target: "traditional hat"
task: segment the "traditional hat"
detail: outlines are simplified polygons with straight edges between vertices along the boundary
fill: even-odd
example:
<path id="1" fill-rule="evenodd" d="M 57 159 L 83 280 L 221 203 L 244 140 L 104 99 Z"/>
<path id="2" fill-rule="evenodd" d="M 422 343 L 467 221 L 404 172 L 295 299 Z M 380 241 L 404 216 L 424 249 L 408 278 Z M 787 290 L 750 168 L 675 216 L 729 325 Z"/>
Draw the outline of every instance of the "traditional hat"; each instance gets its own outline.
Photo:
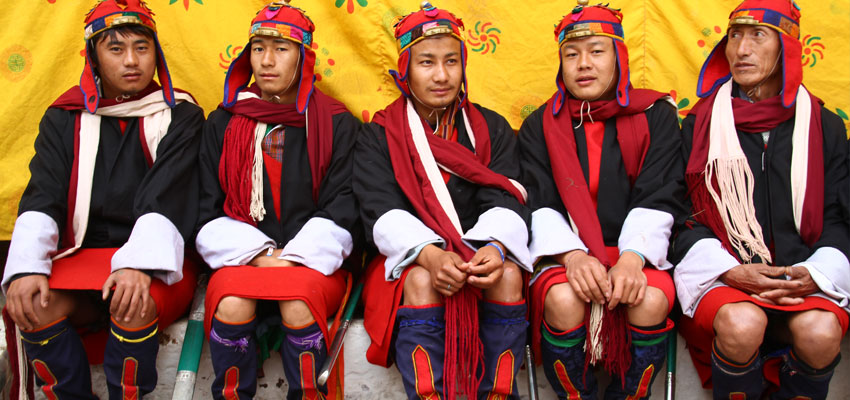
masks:
<path id="1" fill-rule="evenodd" d="M 729 26 L 738 25 L 765 26 L 776 30 L 780 35 L 782 62 L 783 83 L 781 92 L 784 107 L 791 107 L 795 102 L 798 89 L 802 82 L 802 45 L 800 41 L 800 31 L 799 24 L 801 15 L 799 6 L 791 0 L 744 0 L 730 15 Z M 728 37 L 728 33 L 710 53 L 701 70 L 697 88 L 697 96 L 706 97 L 731 78 L 731 73 L 729 63 L 725 53 Z"/>
<path id="2" fill-rule="evenodd" d="M 157 73 L 162 89 L 165 102 L 170 106 L 174 106 L 176 102 L 172 83 L 164 55 L 156 34 L 156 26 L 153 17 L 154 13 L 149 9 L 143 0 L 102 0 L 91 9 L 85 18 L 86 62 L 80 80 L 80 87 L 84 97 L 86 109 L 92 113 L 96 112 L 100 98 L 100 93 L 91 54 L 95 51 L 94 44 L 89 41 L 101 32 L 124 25 L 140 25 L 151 29 L 154 34 L 153 39 L 156 47 L 157 65 Z"/>
<path id="3" fill-rule="evenodd" d="M 579 0 L 579 4 L 557 25 L 554 33 L 559 44 L 559 49 L 566 41 L 591 36 L 605 36 L 613 39 L 619 74 L 616 90 L 616 97 L 619 104 L 624 107 L 629 105 L 629 97 L 630 77 L 627 46 L 624 41 L 624 31 L 622 25 L 623 16 L 620 11 L 601 4 L 588 6 L 589 0 Z M 556 116 L 565 102 L 567 89 L 563 81 L 562 66 L 560 66 L 556 80 L 558 95 L 553 103 L 553 112 Z"/>
<path id="4" fill-rule="evenodd" d="M 305 111 L 310 97 L 313 91 L 315 78 L 314 68 L 315 64 L 315 53 L 311 47 L 315 27 L 313 23 L 303 10 L 289 5 L 288 2 L 272 2 L 259 11 L 251 23 L 248 43 L 240 54 L 231 64 L 225 79 L 223 106 L 229 107 L 236 103 L 238 93 L 246 88 L 250 82 L 253 75 L 250 59 L 250 40 L 257 36 L 268 36 L 290 40 L 300 45 L 301 58 L 301 76 L 298 86 L 296 101 L 296 108 L 302 115 Z"/>
<path id="5" fill-rule="evenodd" d="M 408 80 L 408 76 L 410 57 L 410 49 L 417 43 L 432 36 L 447 33 L 461 42 L 461 55 L 463 70 L 463 78 L 462 83 L 463 87 L 459 107 L 464 107 L 467 96 L 467 81 L 466 74 L 467 52 L 463 35 L 464 26 L 462 21 L 449 11 L 438 9 L 427 1 L 423 1 L 420 6 L 420 10 L 404 17 L 395 24 L 395 37 L 399 46 L 398 70 L 389 70 L 397 85 L 406 98 L 411 96 Z"/>

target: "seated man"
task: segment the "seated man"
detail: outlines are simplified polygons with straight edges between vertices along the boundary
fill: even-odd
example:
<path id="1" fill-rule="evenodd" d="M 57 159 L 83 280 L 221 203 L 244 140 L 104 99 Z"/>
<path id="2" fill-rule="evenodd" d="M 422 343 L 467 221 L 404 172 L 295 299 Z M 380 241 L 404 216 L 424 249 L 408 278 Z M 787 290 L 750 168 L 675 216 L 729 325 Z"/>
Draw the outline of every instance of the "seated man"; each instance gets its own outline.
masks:
<path id="1" fill-rule="evenodd" d="M 285 335 L 280 348 L 288 387 L 287 399 L 320 398 L 329 391 L 317 385 L 318 370 L 326 359 L 330 336 L 326 320 L 339 308 L 346 291 L 347 272 L 340 268 L 354 246 L 352 235 L 359 216 L 351 185 L 351 161 L 359 123 L 342 104 L 313 87 L 315 55 L 310 45 L 315 26 L 302 10 L 283 3 L 271 3 L 260 10 L 251 22 L 248 45 L 232 63 L 225 80 L 224 103 L 210 115 L 205 127 L 200 153 L 201 195 L 200 228 L 196 243 L 199 253 L 214 270 L 207 290 L 205 319 L 215 377 L 211 390 L 216 399 L 253 399 L 257 385 L 257 327 L 272 320 L 271 330 Z M 264 304 L 256 300 L 271 300 L 273 312 L 263 314 Z"/>
<path id="2" fill-rule="evenodd" d="M 37 381 L 48 398 L 93 398 L 89 364 L 103 361 L 110 398 L 150 393 L 156 386 L 157 333 L 185 312 L 192 299 L 197 273 L 195 265 L 184 259 L 184 242 L 192 238 L 198 199 L 196 165 L 203 113 L 189 94 L 173 90 L 150 10 L 140 0 L 107 0 L 98 3 L 85 18 L 86 62 L 79 85 L 70 89 L 49 107 L 41 122 L 30 167 L 31 178 L 22 197 L 2 283 L 6 296 L 7 329 L 14 333 L 16 325 Z M 98 333 L 87 334 L 85 351 L 77 330 L 84 328 Z M 155 71 L 162 87 L 152 80 Z"/>
<path id="3" fill-rule="evenodd" d="M 390 71 L 403 94 L 365 126 L 358 140 L 355 162 L 354 190 L 359 200 L 368 237 L 383 255 L 368 267 L 364 292 L 366 329 L 373 341 L 366 356 L 373 364 L 389 366 L 391 347 L 409 399 L 454 397 L 459 391 L 471 399 L 490 396 L 518 398 L 515 375 L 521 363 L 527 328 L 522 267 L 528 271 L 528 216 L 520 186 L 509 179 L 519 177 L 519 165 L 514 134 L 504 117 L 468 101 L 465 71 L 466 54 L 462 22 L 449 12 L 423 2 L 422 9 L 403 18 L 394 27 L 399 46 L 398 71 Z"/>
<path id="4" fill-rule="evenodd" d="M 557 25 L 555 35 L 559 43 L 560 71 L 556 79 L 558 90 L 546 104 L 528 117 L 519 132 L 524 184 L 528 190 L 532 219 L 531 259 L 543 258 L 537 265 L 531 288 L 532 327 L 534 348 L 541 353 L 546 375 L 560 399 L 597 399 L 597 387 L 593 372 L 587 373 L 585 358 L 603 363 L 614 379 L 607 389 L 604 398 L 649 398 L 651 383 L 665 360 L 667 334 L 674 324 L 666 317 L 674 305 L 675 293 L 671 276 L 665 270 L 673 267 L 666 259 L 672 225 L 684 214 L 683 165 L 679 151 L 681 143 L 676 114 L 669 97 L 659 92 L 632 88 L 629 81 L 628 52 L 623 38 L 622 13 L 606 6 L 588 6 L 585 0 Z M 594 313 L 604 309 L 606 314 L 619 313 L 629 324 L 619 323 L 620 338 L 632 340 L 616 348 L 613 341 L 606 342 L 601 355 L 585 352 L 585 343 L 595 348 Z M 602 340 L 611 338 L 612 331 L 602 331 Z"/>
<path id="5" fill-rule="evenodd" d="M 745 0 L 732 12 L 727 33 L 703 65 L 697 93 L 703 98 L 683 122 L 683 139 L 687 162 L 686 175 L 693 216 L 674 244 L 675 257 L 681 260 L 674 269 L 677 293 L 685 315 L 680 326 L 704 386 L 712 381 L 715 398 L 727 398 L 737 392 L 737 398 L 760 399 L 768 381 L 780 387 L 770 398 L 826 398 L 831 376 L 839 360 L 839 345 L 848 325 L 848 303 L 850 292 L 850 229 L 848 225 L 848 187 L 847 140 L 842 120 L 824 107 L 803 87 L 799 33 L 800 10 L 789 0 Z"/>

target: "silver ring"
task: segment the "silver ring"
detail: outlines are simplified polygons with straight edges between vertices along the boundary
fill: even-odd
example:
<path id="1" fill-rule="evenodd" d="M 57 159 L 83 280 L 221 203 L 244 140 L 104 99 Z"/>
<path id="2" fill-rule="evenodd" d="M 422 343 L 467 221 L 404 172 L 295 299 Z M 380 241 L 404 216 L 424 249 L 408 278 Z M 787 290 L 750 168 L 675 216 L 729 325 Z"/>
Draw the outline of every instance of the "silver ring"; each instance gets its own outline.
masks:
<path id="1" fill-rule="evenodd" d="M 447 284 L 447 290 L 449 290 L 450 292 L 451 288 L 451 284 Z"/>

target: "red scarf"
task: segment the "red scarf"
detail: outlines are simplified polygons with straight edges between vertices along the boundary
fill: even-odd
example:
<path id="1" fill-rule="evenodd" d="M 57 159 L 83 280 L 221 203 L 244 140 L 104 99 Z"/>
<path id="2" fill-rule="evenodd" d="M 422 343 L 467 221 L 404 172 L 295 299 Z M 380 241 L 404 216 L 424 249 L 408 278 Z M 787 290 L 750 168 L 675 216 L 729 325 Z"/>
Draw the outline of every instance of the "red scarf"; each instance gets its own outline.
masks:
<path id="1" fill-rule="evenodd" d="M 383 127 L 385 131 L 393 170 L 399 185 L 422 222 L 446 241 L 446 249 L 459 254 L 463 259 L 468 260 L 474 255 L 473 251 L 463 243 L 461 236 L 453 227 L 452 222 L 442 208 L 430 184 L 419 155 L 414 144 L 407 117 L 407 106 L 405 97 L 400 97 L 385 109 L 375 115 L 374 122 Z M 446 327 L 444 371 L 444 391 L 449 394 L 455 394 L 455 377 L 460 377 L 463 392 L 470 398 L 474 398 L 481 379 L 478 375 L 479 365 L 482 361 L 482 345 L 478 333 L 478 320 L 477 303 L 481 291 L 467 284 L 457 293 L 446 299 Z M 489 128 L 481 112 L 474 105 L 465 107 L 473 131 L 466 134 L 474 135 L 476 145 L 474 153 L 459 143 L 439 138 L 434 135 L 427 135 L 430 148 L 436 161 L 466 181 L 482 186 L 498 188 L 507 191 L 524 203 L 522 194 L 506 177 L 489 169 L 491 154 Z"/>
<path id="2" fill-rule="evenodd" d="M 225 109 L 233 113 L 225 132 L 219 170 L 219 180 L 226 196 L 223 208 L 225 213 L 232 218 L 256 226 L 256 222 L 250 216 L 252 181 L 251 177 L 254 154 L 254 132 L 258 122 L 296 127 L 306 127 L 305 115 L 298 113 L 294 104 L 276 104 L 256 98 L 238 100 L 234 106 Z M 348 111 L 343 104 L 326 95 L 316 88 L 310 98 L 306 118 L 309 122 L 307 140 L 307 147 L 313 181 L 312 194 L 314 202 L 318 201 L 319 189 L 331 161 L 333 148 L 333 116 Z M 260 89 L 254 84 L 247 90 L 260 96 Z"/>
<path id="3" fill-rule="evenodd" d="M 566 111 L 555 115 L 550 111 L 557 97 L 557 93 L 547 102 L 543 123 L 544 135 L 552 168 L 553 175 L 561 200 L 578 229 L 579 237 L 589 250 L 589 254 L 595 257 L 606 267 L 611 267 L 614 261 L 608 256 L 596 208 L 577 155 L 576 142 L 572 122 L 586 117 L 581 116 L 582 101 L 569 97 L 566 102 Z M 596 122 L 616 117 L 617 137 L 626 171 L 632 186 L 638 177 L 650 143 L 649 127 L 644 111 L 667 94 L 645 89 L 629 89 L 630 104 L 626 107 L 620 106 L 616 100 L 590 102 L 590 115 Z M 619 306 L 612 312 L 604 312 L 602 322 L 602 337 L 604 342 L 602 359 L 606 370 L 623 378 L 631 362 L 630 349 L 631 342 L 628 327 L 626 307 Z M 588 350 L 585 362 L 587 370 L 591 357 Z M 590 333 L 587 344 L 590 349 Z"/>
<path id="4" fill-rule="evenodd" d="M 708 97 L 701 99 L 689 113 L 696 116 L 693 134 L 693 143 L 686 170 L 686 178 L 689 196 L 693 205 L 692 215 L 696 221 L 708 227 L 718 238 L 728 252 L 740 260 L 731 243 L 717 207 L 705 184 L 705 169 L 708 159 L 710 135 L 710 124 L 712 109 L 717 93 L 716 91 Z M 810 125 L 807 181 L 800 234 L 806 244 L 811 247 L 820 237 L 823 225 L 824 181 L 823 146 L 823 133 L 820 100 L 811 94 L 812 112 Z M 759 133 L 769 131 L 795 116 L 795 109 L 783 107 L 781 95 L 754 103 L 733 97 L 732 104 L 736 128 L 740 131 L 751 133 Z"/>

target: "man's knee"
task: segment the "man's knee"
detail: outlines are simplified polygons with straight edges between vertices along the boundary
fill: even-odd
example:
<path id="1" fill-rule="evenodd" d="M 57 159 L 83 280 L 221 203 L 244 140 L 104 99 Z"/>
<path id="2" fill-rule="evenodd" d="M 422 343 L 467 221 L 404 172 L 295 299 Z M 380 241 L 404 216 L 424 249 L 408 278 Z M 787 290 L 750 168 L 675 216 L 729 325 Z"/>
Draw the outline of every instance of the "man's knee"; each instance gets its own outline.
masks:
<path id="1" fill-rule="evenodd" d="M 236 323 L 246 321 L 250 319 L 254 316 L 257 302 L 255 299 L 242 298 L 233 296 L 228 296 L 221 299 L 216 309 L 215 316 L 218 319 L 223 322 Z"/>
<path id="2" fill-rule="evenodd" d="M 713 322 L 717 343 L 725 354 L 738 362 L 741 357 L 746 358 L 755 353 L 763 341 L 768 321 L 767 316 L 763 310 L 754 304 L 746 302 L 725 304 L 718 310 Z"/>
<path id="3" fill-rule="evenodd" d="M 428 270 L 420 266 L 412 266 L 412 268 L 407 274 L 404 283 L 404 305 L 418 305 L 435 304 L 440 302 L 440 297 L 438 292 L 434 289 L 430 273 Z"/>
<path id="4" fill-rule="evenodd" d="M 283 322 L 288 325 L 294 327 L 301 327 L 310 324 L 315 320 L 307 304 L 301 300 L 287 300 L 278 302 Z"/>
<path id="5" fill-rule="evenodd" d="M 546 294 L 544 305 L 544 318 L 548 325 L 554 329 L 561 331 L 573 329 L 584 321 L 586 305 L 575 293 L 569 283 L 560 283 L 552 286 Z"/>
<path id="6" fill-rule="evenodd" d="M 509 303 L 517 302 L 522 300 L 524 280 L 521 269 L 514 263 L 510 261 L 505 261 L 503 268 L 503 274 L 499 281 L 492 287 L 484 291 L 484 295 L 487 300 Z"/>
<path id="7" fill-rule="evenodd" d="M 805 362 L 814 368 L 823 368 L 830 364 L 840 351 L 840 346 L 843 335 L 843 331 L 838 319 L 832 312 L 821 310 L 812 310 L 796 314 L 789 319 L 789 329 L 791 333 L 795 352 Z"/>
<path id="8" fill-rule="evenodd" d="M 662 290 L 654 287 L 646 287 L 645 294 L 643 301 L 639 305 L 628 309 L 629 322 L 633 325 L 640 326 L 653 326 L 663 323 L 666 319 L 668 313 L 669 305 L 668 299 Z"/>
<path id="9" fill-rule="evenodd" d="M 32 307 L 33 311 L 40 321 L 40 325 L 34 328 L 38 329 L 54 322 L 62 318 L 68 317 L 76 310 L 78 301 L 74 293 L 67 291 L 50 289 L 49 294 L 47 307 L 42 307 L 40 294 L 36 293 L 32 299 Z"/>

